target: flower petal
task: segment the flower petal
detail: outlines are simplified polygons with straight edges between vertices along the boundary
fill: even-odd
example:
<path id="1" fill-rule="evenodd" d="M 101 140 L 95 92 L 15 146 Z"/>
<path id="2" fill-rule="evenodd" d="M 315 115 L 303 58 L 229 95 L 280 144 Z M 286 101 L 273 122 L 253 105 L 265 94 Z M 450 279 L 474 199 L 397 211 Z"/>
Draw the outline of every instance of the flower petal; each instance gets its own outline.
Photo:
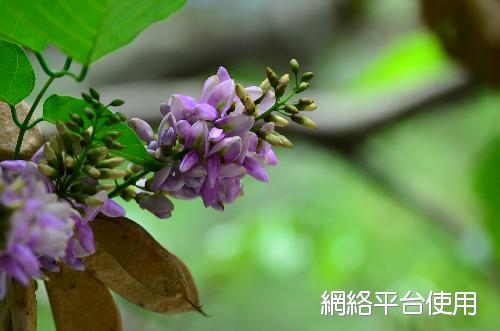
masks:
<path id="1" fill-rule="evenodd" d="M 243 162 L 243 166 L 244 166 L 248 174 L 260 181 L 267 182 L 269 181 L 269 178 L 262 164 L 257 160 L 251 157 L 247 156 L 244 160 Z"/>

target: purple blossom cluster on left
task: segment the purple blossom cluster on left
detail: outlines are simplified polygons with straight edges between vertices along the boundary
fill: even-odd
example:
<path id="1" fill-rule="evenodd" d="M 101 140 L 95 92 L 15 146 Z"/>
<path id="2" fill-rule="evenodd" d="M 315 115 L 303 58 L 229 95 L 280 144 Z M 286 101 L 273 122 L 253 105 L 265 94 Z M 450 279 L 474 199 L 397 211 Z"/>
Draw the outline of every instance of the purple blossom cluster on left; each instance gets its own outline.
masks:
<path id="1" fill-rule="evenodd" d="M 11 277 L 25 285 L 34 278 L 41 277 L 43 270 L 58 271 L 57 261 L 60 261 L 77 270 L 83 270 L 82 257 L 89 255 L 95 251 L 93 236 L 89 223 L 100 211 L 111 216 L 124 216 L 124 209 L 108 198 L 106 192 L 99 192 L 95 197 L 102 200 L 102 204 L 94 207 L 81 205 L 72 205 L 68 201 L 60 199 L 53 191 L 53 184 L 47 177 L 39 172 L 35 163 L 28 161 L 13 160 L 0 162 L 0 301 L 5 296 L 7 278 Z M 81 213 L 74 208 L 80 208 Z"/>

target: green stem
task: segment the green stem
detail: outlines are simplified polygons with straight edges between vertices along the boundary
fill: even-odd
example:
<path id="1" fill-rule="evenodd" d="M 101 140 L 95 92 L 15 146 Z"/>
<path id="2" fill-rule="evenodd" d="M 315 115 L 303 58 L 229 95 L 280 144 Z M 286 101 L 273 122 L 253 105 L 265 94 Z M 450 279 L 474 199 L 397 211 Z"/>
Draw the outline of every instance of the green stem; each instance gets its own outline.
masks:
<path id="1" fill-rule="evenodd" d="M 73 74 L 75 73 L 68 71 L 72 63 L 72 59 L 68 56 L 63 67 L 63 70 L 59 71 L 55 71 L 51 70 L 43 57 L 43 55 L 39 53 L 34 53 L 41 67 L 46 74 L 50 77 L 59 78 L 65 76 L 69 76 L 76 80 L 76 81 L 80 82 L 84 80 L 88 72 L 88 66 L 86 65 L 82 66 L 81 70 L 79 75 Z"/>
<path id="2" fill-rule="evenodd" d="M 129 186 L 134 184 L 140 179 L 146 175 L 151 171 L 149 170 L 143 170 L 143 171 L 138 173 L 138 174 L 132 176 L 125 181 L 110 192 L 108 196 L 111 198 L 113 198 L 117 196 L 125 189 Z"/>
<path id="3" fill-rule="evenodd" d="M 16 144 L 14 155 L 13 159 L 18 159 L 20 152 L 22 143 L 26 132 L 29 128 L 30 124 L 30 120 L 34 112 L 41 100 L 43 96 L 49 87 L 55 79 L 55 77 L 49 77 L 49 78 L 44 85 L 38 94 L 36 98 L 27 115 L 24 120 L 19 127 L 20 130 Z"/>

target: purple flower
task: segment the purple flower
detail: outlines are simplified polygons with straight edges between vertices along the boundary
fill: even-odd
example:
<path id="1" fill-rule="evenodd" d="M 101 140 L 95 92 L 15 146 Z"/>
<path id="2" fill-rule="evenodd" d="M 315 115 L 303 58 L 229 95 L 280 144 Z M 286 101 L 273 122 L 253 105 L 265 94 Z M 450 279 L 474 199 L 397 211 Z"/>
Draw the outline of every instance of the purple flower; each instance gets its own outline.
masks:
<path id="1" fill-rule="evenodd" d="M 158 132 L 157 140 L 149 141 L 149 134 L 144 136 L 143 131 L 150 132 L 150 128 L 134 128 L 140 137 L 146 142 L 149 152 L 167 163 L 165 167 L 153 175 L 146 186 L 153 194 L 140 193 L 137 199 L 141 207 L 149 210 L 158 216 L 169 217 L 174 206 L 164 194 L 183 199 L 201 197 L 206 207 L 222 210 L 225 203 L 233 202 L 242 192 L 241 179 L 247 174 L 261 181 L 269 181 L 264 165 L 276 165 L 277 161 L 270 144 L 262 140 L 252 131 L 255 124 L 255 118 L 245 113 L 243 104 L 235 93 L 235 83 L 228 74 L 227 70 L 221 67 L 215 75 L 208 78 L 204 84 L 201 97 L 197 100 L 189 96 L 178 94 L 173 95 L 167 103 L 161 105 L 160 110 L 163 117 Z M 265 93 L 260 87 L 252 86 L 245 90 L 252 100 L 259 100 L 256 114 L 262 114 L 275 104 L 274 93 L 270 91 Z M 275 127 L 265 123 L 264 130 L 272 131 Z"/>
<path id="2" fill-rule="evenodd" d="M 41 267 L 52 267 L 56 259 L 64 259 L 73 234 L 74 222 L 73 217 L 77 216 L 78 212 L 72 208 L 70 204 L 64 201 L 59 201 L 57 196 L 50 192 L 49 184 L 45 177 L 39 173 L 35 164 L 31 162 L 21 161 L 5 161 L 0 163 L 0 208 L 2 227 L 0 242 L 0 298 L 5 297 L 6 283 L 7 277 L 12 277 L 26 286 L 32 278 L 41 277 Z"/>

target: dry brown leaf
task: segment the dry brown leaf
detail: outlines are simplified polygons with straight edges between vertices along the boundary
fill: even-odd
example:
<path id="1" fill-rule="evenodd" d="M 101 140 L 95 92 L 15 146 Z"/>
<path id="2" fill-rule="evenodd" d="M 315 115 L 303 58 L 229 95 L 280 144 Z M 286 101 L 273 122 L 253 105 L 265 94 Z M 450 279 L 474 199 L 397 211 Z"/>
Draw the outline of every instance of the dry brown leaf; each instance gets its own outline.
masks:
<path id="1" fill-rule="evenodd" d="M 61 272 L 51 273 L 48 274 L 49 278 L 45 283 L 57 331 L 119 331 L 123 330 L 119 312 L 113 299 L 107 287 L 87 272 L 75 271 L 61 265 Z"/>
<path id="2" fill-rule="evenodd" d="M 138 224 L 126 218 L 108 218 L 100 215 L 91 223 L 94 233 L 97 249 L 96 253 L 86 258 L 85 264 L 88 271 L 114 291 L 130 301 L 152 311 L 163 313 L 175 313 L 194 310 L 201 312 L 197 290 L 191 274 L 182 261 L 162 247 L 153 237 Z"/>
<path id="3" fill-rule="evenodd" d="M 37 314 L 35 290 L 35 283 L 33 282 L 27 287 L 24 286 L 10 279 L 7 286 L 7 294 L 3 301 L 0 301 L 0 331 L 36 331 Z"/>

